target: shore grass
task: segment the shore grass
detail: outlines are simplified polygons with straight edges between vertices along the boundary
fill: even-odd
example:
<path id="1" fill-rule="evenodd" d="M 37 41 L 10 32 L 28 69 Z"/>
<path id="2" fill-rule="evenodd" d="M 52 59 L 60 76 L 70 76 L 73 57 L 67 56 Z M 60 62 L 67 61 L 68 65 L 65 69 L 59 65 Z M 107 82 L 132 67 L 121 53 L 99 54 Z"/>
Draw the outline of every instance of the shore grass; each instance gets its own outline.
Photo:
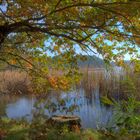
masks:
<path id="1" fill-rule="evenodd" d="M 1 71 L 0 74 L 0 93 L 9 94 L 27 94 L 32 92 L 31 84 L 28 76 L 25 72 L 23 72 L 16 70 L 10 71 L 12 70 L 8 70 L 4 71 Z"/>
<path id="2" fill-rule="evenodd" d="M 134 70 L 123 70 L 119 71 L 113 70 L 107 70 L 100 68 L 84 68 L 80 69 L 80 71 L 82 74 L 83 75 L 80 82 L 77 85 L 76 83 L 76 88 L 82 88 L 85 90 L 86 94 L 90 94 L 91 93 L 98 88 L 100 96 L 101 95 L 111 97 L 118 99 L 124 99 L 132 95 L 134 95 L 139 98 L 140 98 L 140 94 L 139 96 L 140 90 L 140 75 L 137 74 L 132 71 Z M 32 93 L 33 89 L 30 79 L 27 73 L 16 70 L 10 71 L 12 70 L 7 70 L 5 71 L 1 71 L 0 74 L 0 93 L 17 94 L 27 94 Z"/>
<path id="3" fill-rule="evenodd" d="M 82 88 L 84 89 L 86 93 L 91 93 L 96 89 L 98 89 L 101 96 L 105 96 L 112 97 L 118 99 L 126 99 L 126 98 L 131 96 L 135 96 L 138 98 L 140 98 L 140 79 L 140 75 L 136 73 L 134 73 L 133 69 L 131 70 L 123 70 L 125 69 L 119 70 L 113 70 L 113 69 L 106 71 L 108 70 L 97 68 L 93 69 L 89 68 L 91 69 L 81 69 L 81 74 L 82 72 L 83 76 L 80 83 L 78 85 L 77 83 L 77 88 Z"/>

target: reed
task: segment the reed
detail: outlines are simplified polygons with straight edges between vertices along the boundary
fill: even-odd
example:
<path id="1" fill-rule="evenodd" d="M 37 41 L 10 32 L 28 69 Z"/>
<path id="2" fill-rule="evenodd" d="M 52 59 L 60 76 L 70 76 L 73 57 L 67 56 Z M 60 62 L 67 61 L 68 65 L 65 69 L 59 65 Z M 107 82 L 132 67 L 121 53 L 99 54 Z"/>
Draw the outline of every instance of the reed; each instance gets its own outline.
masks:
<path id="1" fill-rule="evenodd" d="M 15 94 L 26 94 L 31 93 L 32 90 L 30 81 L 28 75 L 24 72 L 23 72 L 16 70 L 4 70 L 6 71 L 1 71 L 0 74 L 0 93 Z"/>
<path id="2" fill-rule="evenodd" d="M 139 96 L 140 90 L 140 75 L 134 72 L 133 69 L 125 70 L 124 69 L 118 70 L 114 69 L 108 70 L 96 68 L 92 68 L 88 69 L 88 68 L 86 69 L 82 69 L 80 70 L 83 75 L 81 82 L 77 85 L 77 88 L 82 88 L 84 89 L 86 93 L 91 93 L 96 89 L 98 89 L 101 96 L 103 95 L 104 96 L 112 97 L 118 99 L 124 99 L 131 96 L 135 96 L 139 98 L 140 98 L 140 94 Z"/>
<path id="3" fill-rule="evenodd" d="M 97 90 L 98 88 L 100 96 L 105 96 L 112 97 L 118 99 L 123 99 L 131 96 L 134 95 L 139 98 L 140 98 L 140 75 L 134 72 L 133 69 L 121 70 L 117 71 L 112 69 L 107 71 L 107 70 L 99 68 L 84 68 L 80 69 L 80 71 L 83 75 L 81 80 L 80 83 L 76 84 L 76 89 L 83 88 L 88 96 L 90 94 Z M 15 70 L 6 70 L 0 72 L 0 93 L 17 94 L 25 94 L 32 93 L 32 86 L 31 82 L 27 73 L 21 71 Z"/>

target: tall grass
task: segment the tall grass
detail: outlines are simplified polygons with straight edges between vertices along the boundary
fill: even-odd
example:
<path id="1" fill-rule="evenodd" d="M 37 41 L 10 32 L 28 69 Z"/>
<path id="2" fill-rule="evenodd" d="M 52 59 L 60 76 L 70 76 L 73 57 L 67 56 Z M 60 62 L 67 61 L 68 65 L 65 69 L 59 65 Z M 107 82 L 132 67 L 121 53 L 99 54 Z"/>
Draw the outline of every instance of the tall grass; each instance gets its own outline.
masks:
<path id="1" fill-rule="evenodd" d="M 11 71 L 12 70 L 7 70 L 5 71 L 1 71 L 0 74 L 0 93 L 16 94 L 26 94 L 31 93 L 32 90 L 30 81 L 28 75 L 24 72 L 19 71 L 15 70 Z"/>
<path id="2" fill-rule="evenodd" d="M 130 95 L 134 95 L 139 98 L 140 98 L 140 75 L 136 73 L 134 73 L 133 69 L 125 70 L 124 69 L 118 70 L 115 69 L 109 70 L 108 71 L 104 69 L 96 68 L 84 68 L 80 69 L 80 72 L 83 73 L 83 76 L 79 84 L 76 85 L 77 88 L 83 88 L 87 94 L 87 95 L 98 89 L 100 94 L 101 95 L 105 95 L 109 97 L 113 97 L 117 99 L 122 99 L 132 96 Z M 29 76 L 24 72 L 23 72 L 16 70 L 7 70 L 5 71 L 1 71 L 0 74 L 0 93 L 20 94 L 27 94 L 32 92 L 32 85 L 30 81 Z"/>

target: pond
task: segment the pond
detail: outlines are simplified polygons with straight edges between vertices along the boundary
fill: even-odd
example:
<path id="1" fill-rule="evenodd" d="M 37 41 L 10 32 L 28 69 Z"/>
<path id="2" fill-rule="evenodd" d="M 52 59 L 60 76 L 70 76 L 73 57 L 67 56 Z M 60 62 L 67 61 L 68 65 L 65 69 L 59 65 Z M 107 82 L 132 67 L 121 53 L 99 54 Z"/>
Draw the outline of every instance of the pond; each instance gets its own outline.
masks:
<path id="1" fill-rule="evenodd" d="M 22 95 L 0 95 L 0 116 L 6 116 L 10 118 L 17 119 L 24 117 L 28 120 L 31 121 L 33 117 L 35 114 L 40 113 L 44 114 L 50 117 L 54 115 L 67 114 L 71 114 L 79 116 L 81 119 L 81 123 L 83 128 L 91 128 L 102 127 L 106 126 L 110 119 L 111 119 L 112 113 L 112 108 L 104 105 L 101 103 L 99 94 L 99 90 L 97 89 L 92 92 L 87 94 L 84 89 L 81 88 L 79 89 L 68 92 L 63 92 L 59 93 L 53 92 L 50 93 L 45 96 L 41 97 Z"/>

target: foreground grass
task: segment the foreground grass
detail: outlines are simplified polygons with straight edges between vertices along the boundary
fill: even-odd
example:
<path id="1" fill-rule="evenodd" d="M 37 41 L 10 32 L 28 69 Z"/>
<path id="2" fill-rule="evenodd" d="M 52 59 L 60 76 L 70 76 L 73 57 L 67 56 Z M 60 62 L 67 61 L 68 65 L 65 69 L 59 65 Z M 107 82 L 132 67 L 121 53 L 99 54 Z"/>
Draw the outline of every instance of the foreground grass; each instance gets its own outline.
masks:
<path id="1" fill-rule="evenodd" d="M 22 120 L 19 121 L 11 120 L 7 118 L 4 118 L 0 120 L 0 139 L 3 140 L 139 140 L 139 135 L 133 135 L 126 133 L 127 134 L 116 133 L 112 133 L 106 130 L 98 130 L 100 131 L 88 129 L 79 131 L 77 132 L 67 131 L 69 130 L 65 127 L 61 128 L 48 127 L 47 122 L 46 124 L 44 120 L 40 121 L 36 120 L 31 123 L 27 123 L 26 121 Z"/>
<path id="2" fill-rule="evenodd" d="M 135 136 L 130 134 L 125 135 L 121 135 L 115 134 L 117 135 L 107 132 L 103 131 L 99 131 L 91 130 L 90 129 L 84 130 L 78 133 L 72 132 L 67 132 L 59 133 L 59 130 L 55 129 L 50 129 L 49 131 L 46 127 L 46 131 L 45 129 L 44 132 L 38 131 L 36 127 L 36 133 L 32 132 L 33 131 L 33 127 L 31 130 L 30 125 L 25 125 L 22 121 L 22 124 L 15 123 L 10 126 L 8 129 L 9 125 L 4 127 L 7 127 L 3 129 L 2 129 L 0 133 L 0 138 L 3 140 L 139 140 L 140 136 L 139 135 Z"/>
<path id="3" fill-rule="evenodd" d="M 136 138 L 136 136 L 128 135 L 122 135 L 124 136 L 119 135 L 115 135 L 108 132 L 102 131 L 97 131 L 88 129 L 86 130 L 82 130 L 82 131 L 77 133 L 75 132 L 69 132 L 65 130 L 63 130 L 60 134 L 60 130 L 52 128 L 53 129 L 48 129 L 46 125 L 46 127 L 41 125 L 40 126 L 34 125 L 34 129 L 33 126 L 30 124 L 28 124 L 25 122 L 20 123 L 16 121 L 6 120 L 2 120 L 4 121 L 0 124 L 3 125 L 0 130 L 0 138 L 4 140 L 115 140 L 113 139 L 120 140 L 135 140 Z"/>

